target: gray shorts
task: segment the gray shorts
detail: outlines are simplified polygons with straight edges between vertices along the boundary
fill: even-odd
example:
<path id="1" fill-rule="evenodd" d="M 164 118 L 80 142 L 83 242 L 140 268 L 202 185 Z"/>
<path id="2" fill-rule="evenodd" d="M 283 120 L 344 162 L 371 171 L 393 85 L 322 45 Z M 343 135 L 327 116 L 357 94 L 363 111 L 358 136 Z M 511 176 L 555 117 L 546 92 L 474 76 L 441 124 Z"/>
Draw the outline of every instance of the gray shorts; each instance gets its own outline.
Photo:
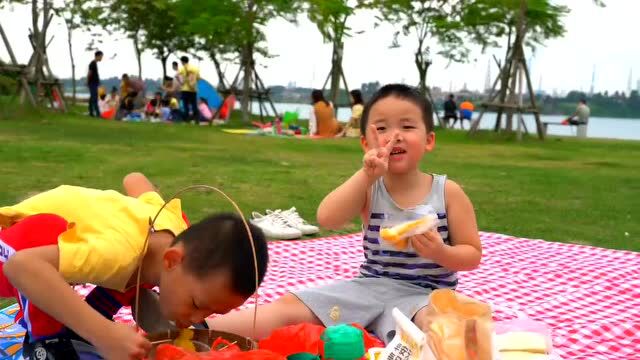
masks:
<path id="1" fill-rule="evenodd" d="M 428 304 L 431 289 L 424 288 L 407 282 L 384 278 L 366 278 L 362 277 L 349 280 L 339 281 L 329 285 L 316 288 L 302 289 L 291 293 L 297 297 L 318 317 L 325 326 L 329 326 L 346 323 L 357 323 L 376 335 L 387 344 L 391 341 L 395 334 L 395 322 L 392 316 L 392 311 L 395 306 L 404 314 L 412 319 L 418 311 Z"/>

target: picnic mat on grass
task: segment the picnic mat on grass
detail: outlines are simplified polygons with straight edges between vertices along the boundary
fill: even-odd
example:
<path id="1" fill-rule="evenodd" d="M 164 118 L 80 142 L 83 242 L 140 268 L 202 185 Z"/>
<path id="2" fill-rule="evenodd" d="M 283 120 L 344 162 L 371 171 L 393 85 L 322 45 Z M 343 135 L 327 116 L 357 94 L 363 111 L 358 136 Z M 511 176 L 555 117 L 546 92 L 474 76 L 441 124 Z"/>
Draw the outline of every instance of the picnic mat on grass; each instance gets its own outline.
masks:
<path id="1" fill-rule="evenodd" d="M 640 253 L 621 251 L 527 239 L 492 233 L 481 233 L 484 250 L 482 265 L 474 271 L 460 273 L 459 291 L 494 305 L 496 321 L 514 318 L 517 310 L 534 319 L 543 321 L 553 329 L 554 356 L 567 360 L 640 359 Z M 271 261 L 266 279 L 259 291 L 261 304 L 271 302 L 289 290 L 322 285 L 355 276 L 363 257 L 360 234 L 302 241 L 271 242 L 269 246 Z M 20 334 L 23 330 L 15 325 L 0 331 L 0 350 L 21 343 Z M 0 313 L 0 323 L 10 324 L 10 308 Z M 130 310 L 123 310 L 117 316 L 118 321 L 131 321 Z M 76 288 L 83 295 L 90 291 L 90 285 Z M 245 306 L 253 304 L 251 299 Z"/>

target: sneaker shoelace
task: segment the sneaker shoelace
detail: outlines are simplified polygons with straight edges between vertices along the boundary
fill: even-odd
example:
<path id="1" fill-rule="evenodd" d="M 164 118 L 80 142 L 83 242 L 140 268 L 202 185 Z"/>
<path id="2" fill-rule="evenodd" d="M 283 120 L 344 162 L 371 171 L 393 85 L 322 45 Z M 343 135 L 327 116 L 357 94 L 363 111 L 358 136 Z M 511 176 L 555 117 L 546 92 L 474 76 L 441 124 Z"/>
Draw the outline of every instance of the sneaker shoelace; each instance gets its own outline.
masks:
<path id="1" fill-rule="evenodd" d="M 287 218 L 288 220 L 297 225 L 302 225 L 306 224 L 306 222 L 299 214 L 295 209 L 290 209 L 283 212 L 282 211 L 283 216 Z"/>
<path id="2" fill-rule="evenodd" d="M 271 224 L 284 228 L 289 227 L 289 225 L 286 218 L 284 218 L 281 214 L 276 212 L 273 212 L 269 214 L 264 217 L 267 217 L 267 220 L 271 222 Z"/>

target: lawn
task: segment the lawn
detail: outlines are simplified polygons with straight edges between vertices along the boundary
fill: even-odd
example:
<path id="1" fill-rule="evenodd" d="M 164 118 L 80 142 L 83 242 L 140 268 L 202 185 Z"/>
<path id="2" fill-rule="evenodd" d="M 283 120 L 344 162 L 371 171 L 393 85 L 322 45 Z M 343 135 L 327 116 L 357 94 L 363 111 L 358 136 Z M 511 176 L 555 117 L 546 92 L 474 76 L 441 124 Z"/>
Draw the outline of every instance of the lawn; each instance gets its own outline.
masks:
<path id="1" fill-rule="evenodd" d="M 324 196 L 359 168 L 362 154 L 357 140 L 305 140 L 233 135 L 222 132 L 218 127 L 110 122 L 72 114 L 63 115 L 44 113 L 6 114 L 0 124 L 0 204 L 11 204 L 29 195 L 65 183 L 91 187 L 121 189 L 121 178 L 130 171 L 142 171 L 152 179 L 167 196 L 181 188 L 193 184 L 207 184 L 219 187 L 235 199 L 246 214 L 267 209 L 296 207 L 305 218 L 314 221 L 316 207 Z M 640 142 L 551 138 L 543 143 L 531 137 L 520 143 L 490 134 L 480 134 L 471 140 L 463 131 L 438 131 L 436 150 L 425 157 L 422 167 L 426 171 L 445 174 L 462 185 L 474 204 L 480 229 L 526 237 L 640 251 L 640 223 L 637 218 L 640 207 L 640 170 L 638 166 Z M 197 219 L 216 211 L 232 211 L 231 207 L 218 194 L 190 193 L 183 196 L 184 206 L 190 218 Z M 353 223 L 341 232 L 357 232 L 359 221 L 355 218 Z"/>
<path id="2" fill-rule="evenodd" d="M 359 168 L 362 154 L 357 139 L 305 140 L 233 135 L 222 132 L 221 128 L 184 125 L 108 122 L 74 114 L 57 114 L 8 111 L 0 108 L 0 205 L 15 203 L 30 195 L 64 183 L 100 188 L 121 189 L 121 178 L 130 171 L 141 171 L 148 175 L 166 197 L 191 184 L 209 184 L 220 188 L 236 200 L 247 216 L 253 211 L 296 206 L 304 218 L 314 221 L 316 207 L 324 196 Z M 437 135 L 437 148 L 425 158 L 422 166 L 425 171 L 445 174 L 462 185 L 474 204 L 480 229 L 526 237 L 640 251 L 640 223 L 637 218 L 640 207 L 640 170 L 638 165 L 640 142 L 604 140 L 581 140 L 566 138 L 551 138 L 544 142 L 531 138 L 519 143 L 507 138 L 485 133 L 471 139 L 461 131 L 439 131 Z M 232 207 L 215 193 L 187 193 L 182 199 L 187 213 L 193 220 L 217 211 L 232 211 Z M 355 218 L 353 223 L 340 232 L 347 233 L 358 231 L 360 222 Z M 235 119 L 231 127 L 242 126 Z M 320 235 L 330 235 L 324 230 Z"/>

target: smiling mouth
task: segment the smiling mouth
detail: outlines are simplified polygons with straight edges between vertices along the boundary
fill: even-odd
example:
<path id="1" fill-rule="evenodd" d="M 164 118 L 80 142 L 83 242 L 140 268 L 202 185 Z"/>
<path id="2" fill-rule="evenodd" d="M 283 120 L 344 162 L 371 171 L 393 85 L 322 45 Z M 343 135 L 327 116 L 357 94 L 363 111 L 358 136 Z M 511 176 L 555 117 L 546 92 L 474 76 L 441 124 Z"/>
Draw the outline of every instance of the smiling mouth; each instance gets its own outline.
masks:
<path id="1" fill-rule="evenodd" d="M 397 155 L 406 153 L 406 150 L 399 148 L 395 148 L 391 151 L 390 155 Z"/>

